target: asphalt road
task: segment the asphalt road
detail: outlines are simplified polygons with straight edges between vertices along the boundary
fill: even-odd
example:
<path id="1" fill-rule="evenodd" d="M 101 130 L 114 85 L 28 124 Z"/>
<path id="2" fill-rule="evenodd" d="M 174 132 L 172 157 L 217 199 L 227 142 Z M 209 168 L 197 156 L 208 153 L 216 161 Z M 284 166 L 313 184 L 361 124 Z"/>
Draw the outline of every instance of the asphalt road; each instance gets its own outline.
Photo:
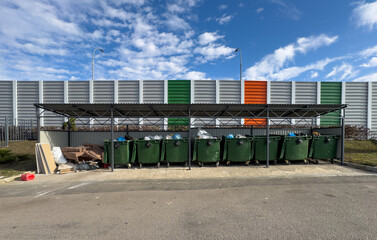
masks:
<path id="1" fill-rule="evenodd" d="M 42 183 L 22 182 L 0 185 L 0 239 L 377 239 L 377 176 L 359 176 L 357 177 L 334 177 L 263 179 L 208 180 L 154 181 L 111 181 L 55 183 Z"/>

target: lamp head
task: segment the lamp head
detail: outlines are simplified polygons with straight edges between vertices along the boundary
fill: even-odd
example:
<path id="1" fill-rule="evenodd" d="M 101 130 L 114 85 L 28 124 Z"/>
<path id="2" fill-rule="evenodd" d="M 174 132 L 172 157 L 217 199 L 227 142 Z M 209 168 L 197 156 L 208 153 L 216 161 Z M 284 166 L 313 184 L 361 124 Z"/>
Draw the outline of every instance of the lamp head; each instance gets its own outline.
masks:
<path id="1" fill-rule="evenodd" d="M 98 49 L 102 52 L 105 52 L 101 49 Z"/>

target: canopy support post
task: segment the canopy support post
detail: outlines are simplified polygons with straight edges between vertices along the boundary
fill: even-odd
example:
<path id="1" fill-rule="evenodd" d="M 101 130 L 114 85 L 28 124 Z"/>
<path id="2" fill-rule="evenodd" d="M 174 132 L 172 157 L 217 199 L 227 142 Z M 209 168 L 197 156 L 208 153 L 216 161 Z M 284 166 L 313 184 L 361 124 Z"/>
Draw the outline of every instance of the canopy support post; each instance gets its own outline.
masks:
<path id="1" fill-rule="evenodd" d="M 114 164 L 115 166 L 114 161 L 114 121 L 113 110 L 113 106 L 110 107 L 111 115 L 111 170 L 113 173 L 114 169 Z"/>

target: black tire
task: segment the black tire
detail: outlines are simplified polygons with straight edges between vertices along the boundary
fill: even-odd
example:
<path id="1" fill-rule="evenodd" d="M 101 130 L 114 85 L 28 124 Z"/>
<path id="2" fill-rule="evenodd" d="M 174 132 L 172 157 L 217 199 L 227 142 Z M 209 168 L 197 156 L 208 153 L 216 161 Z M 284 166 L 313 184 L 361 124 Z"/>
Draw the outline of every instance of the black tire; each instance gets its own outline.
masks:
<path id="1" fill-rule="evenodd" d="M 168 161 L 167 163 L 167 168 L 171 167 L 170 166 L 170 163 Z"/>

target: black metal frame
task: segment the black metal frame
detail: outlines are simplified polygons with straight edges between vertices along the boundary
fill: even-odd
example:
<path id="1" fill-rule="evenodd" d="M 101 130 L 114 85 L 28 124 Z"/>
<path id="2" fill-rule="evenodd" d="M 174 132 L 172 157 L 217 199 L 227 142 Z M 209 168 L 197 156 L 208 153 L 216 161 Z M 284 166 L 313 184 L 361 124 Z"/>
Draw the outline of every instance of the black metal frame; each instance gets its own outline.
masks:
<path id="1" fill-rule="evenodd" d="M 88 125 L 93 119 L 104 118 L 109 118 L 103 123 L 98 121 L 101 125 L 105 125 L 110 119 L 111 123 L 111 145 L 112 153 L 114 150 L 114 118 L 125 118 L 121 123 L 128 120 L 134 123 L 133 119 L 137 118 L 139 124 L 146 119 L 153 125 L 159 125 L 164 122 L 164 118 L 171 118 L 184 119 L 188 119 L 189 151 L 189 170 L 191 170 L 191 165 L 192 161 L 191 156 L 192 143 L 191 132 L 192 126 L 198 119 L 205 125 L 209 125 L 201 118 L 210 118 L 214 121 L 220 118 L 231 118 L 225 124 L 218 127 L 227 126 L 232 121 L 242 118 L 255 119 L 265 119 L 266 125 L 260 124 L 255 120 L 255 125 L 266 126 L 267 145 L 266 146 L 266 167 L 269 168 L 269 147 L 270 121 L 277 120 L 281 121 L 276 125 L 281 125 L 284 121 L 294 119 L 301 119 L 296 125 L 303 120 L 307 123 L 313 125 L 313 120 L 321 116 L 321 119 L 341 119 L 342 134 L 341 139 L 341 164 L 344 164 L 345 108 L 348 106 L 344 104 L 333 105 L 319 104 L 315 105 L 299 104 L 115 104 L 111 103 L 107 104 L 67 104 L 42 103 L 33 105 L 36 107 L 38 138 L 38 143 L 40 140 L 40 118 L 53 117 L 59 117 L 78 118 L 83 123 L 80 118 L 89 118 Z M 327 117 L 322 115 L 339 110 L 339 117 Z M 54 112 L 58 116 L 42 116 L 45 111 Z M 111 164 L 112 172 L 114 169 L 114 154 L 111 155 Z M 149 119 L 158 119 L 154 124 Z M 68 126 L 68 137 L 70 134 L 70 130 Z M 306 120 L 310 118 L 311 124 Z M 122 108 L 127 109 L 125 113 Z M 64 106 L 67 110 L 62 110 Z"/>

